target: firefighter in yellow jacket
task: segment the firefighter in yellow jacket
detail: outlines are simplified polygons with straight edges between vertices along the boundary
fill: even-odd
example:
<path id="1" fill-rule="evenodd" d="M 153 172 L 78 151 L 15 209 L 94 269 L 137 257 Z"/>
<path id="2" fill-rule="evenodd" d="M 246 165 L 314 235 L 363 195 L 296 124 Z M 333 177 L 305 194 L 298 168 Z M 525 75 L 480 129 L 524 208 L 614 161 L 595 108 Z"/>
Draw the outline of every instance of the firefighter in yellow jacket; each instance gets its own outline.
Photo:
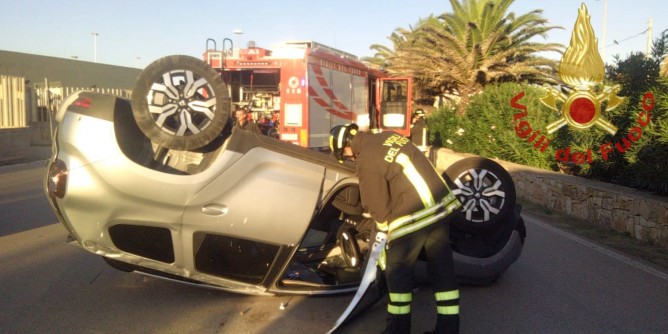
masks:
<path id="1" fill-rule="evenodd" d="M 330 148 L 338 160 L 350 159 L 355 161 L 363 207 L 377 223 L 377 229 L 388 232 L 388 240 L 385 251 L 385 270 L 389 294 L 387 327 L 383 333 L 410 333 L 412 292 L 414 285 L 414 267 L 420 253 L 424 248 L 428 261 L 428 276 L 435 295 L 437 310 L 437 321 L 434 333 L 459 333 L 459 293 L 453 267 L 452 253 L 449 243 L 448 220 L 461 206 L 444 181 L 426 157 L 408 138 L 391 131 L 374 134 L 359 132 L 356 124 L 334 126 L 330 134 Z"/>

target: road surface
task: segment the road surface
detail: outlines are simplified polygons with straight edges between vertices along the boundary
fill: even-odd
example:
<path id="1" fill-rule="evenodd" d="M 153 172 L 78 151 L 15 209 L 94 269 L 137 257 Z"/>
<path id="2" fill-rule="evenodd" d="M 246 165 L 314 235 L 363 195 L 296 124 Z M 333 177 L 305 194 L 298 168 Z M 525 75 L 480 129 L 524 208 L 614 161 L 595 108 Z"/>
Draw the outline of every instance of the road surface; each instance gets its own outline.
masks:
<path id="1" fill-rule="evenodd" d="M 270 297 L 248 296 L 170 282 L 148 276 L 120 272 L 108 266 L 97 256 L 65 243 L 66 231 L 56 220 L 42 192 L 41 184 L 45 169 L 43 161 L 17 166 L 0 167 L 0 333 L 290 333 L 305 334 L 326 332 L 342 310 L 348 297 Z M 461 287 L 461 332 L 468 333 L 668 333 L 668 271 L 606 248 L 557 228 L 527 211 L 524 215 L 528 234 L 523 254 L 495 284 L 485 287 Z M 413 299 L 413 332 L 419 333 L 432 328 L 435 317 L 434 304 L 429 286 L 422 286 Z M 338 333 L 380 333 L 384 325 L 386 300 L 382 300 L 365 313 L 341 329 Z"/>

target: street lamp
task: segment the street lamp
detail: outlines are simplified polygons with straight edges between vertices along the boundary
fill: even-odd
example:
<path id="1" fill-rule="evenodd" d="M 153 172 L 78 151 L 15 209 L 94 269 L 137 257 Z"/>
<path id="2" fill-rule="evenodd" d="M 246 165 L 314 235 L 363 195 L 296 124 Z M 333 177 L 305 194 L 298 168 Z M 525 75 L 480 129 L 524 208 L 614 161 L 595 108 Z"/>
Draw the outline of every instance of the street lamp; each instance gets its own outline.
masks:
<path id="1" fill-rule="evenodd" d="M 603 30 L 602 43 L 603 47 L 602 52 L 603 53 L 602 57 L 605 64 L 605 55 L 606 57 L 605 50 L 606 36 L 607 16 L 607 0 L 603 0 L 603 8 L 604 6 L 603 13 L 604 11 L 603 20 Z"/>
<path id="2" fill-rule="evenodd" d="M 241 35 L 243 34 L 243 30 L 239 29 L 234 29 L 233 32 L 235 34 L 238 36 L 237 39 L 238 49 L 241 49 Z"/>
<path id="3" fill-rule="evenodd" d="M 97 63 L 97 37 L 99 34 L 95 32 L 93 32 L 92 35 L 93 35 L 94 43 L 94 62 Z"/>

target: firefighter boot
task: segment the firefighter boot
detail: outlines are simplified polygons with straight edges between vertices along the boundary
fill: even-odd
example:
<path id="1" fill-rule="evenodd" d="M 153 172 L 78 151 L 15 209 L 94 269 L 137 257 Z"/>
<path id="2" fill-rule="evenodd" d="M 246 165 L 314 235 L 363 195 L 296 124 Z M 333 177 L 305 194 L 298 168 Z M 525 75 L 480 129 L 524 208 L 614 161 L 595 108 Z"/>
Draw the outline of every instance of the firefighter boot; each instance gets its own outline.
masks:
<path id="1" fill-rule="evenodd" d="M 410 313 L 408 314 L 403 314 L 399 315 L 393 314 L 388 314 L 386 327 L 382 334 L 411 334 L 411 317 Z"/>
<path id="2" fill-rule="evenodd" d="M 455 290 L 436 292 L 435 295 L 437 310 L 437 318 L 435 330 L 430 333 L 435 334 L 444 334 L 459 333 L 459 290 L 455 288 Z"/>
<path id="3" fill-rule="evenodd" d="M 459 334 L 459 315 L 442 315 L 438 314 L 437 317 L 437 321 L 436 328 L 432 331 L 425 332 L 424 334 Z"/>

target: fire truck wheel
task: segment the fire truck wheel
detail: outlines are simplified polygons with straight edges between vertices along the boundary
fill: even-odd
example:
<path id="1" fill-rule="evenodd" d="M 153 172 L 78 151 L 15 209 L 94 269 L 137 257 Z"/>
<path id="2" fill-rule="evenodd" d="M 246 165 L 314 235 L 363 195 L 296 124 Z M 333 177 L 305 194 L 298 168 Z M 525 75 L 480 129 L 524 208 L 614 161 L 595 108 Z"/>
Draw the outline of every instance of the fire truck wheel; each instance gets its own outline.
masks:
<path id="1" fill-rule="evenodd" d="M 508 172 L 499 164 L 491 160 L 478 157 L 471 157 L 460 160 L 448 167 L 442 175 L 452 191 L 462 204 L 461 212 L 456 215 L 450 223 L 462 230 L 473 233 L 492 232 L 502 226 L 506 219 L 511 219 L 515 205 L 516 195 L 514 183 Z"/>
<path id="2" fill-rule="evenodd" d="M 219 74 L 206 63 L 196 58 L 183 55 L 173 55 L 156 60 L 143 70 L 137 79 L 132 95 L 132 105 L 134 118 L 140 128 L 149 139 L 160 146 L 177 150 L 192 150 L 202 147 L 214 140 L 223 130 L 228 120 L 230 112 L 230 100 L 226 86 Z"/>

